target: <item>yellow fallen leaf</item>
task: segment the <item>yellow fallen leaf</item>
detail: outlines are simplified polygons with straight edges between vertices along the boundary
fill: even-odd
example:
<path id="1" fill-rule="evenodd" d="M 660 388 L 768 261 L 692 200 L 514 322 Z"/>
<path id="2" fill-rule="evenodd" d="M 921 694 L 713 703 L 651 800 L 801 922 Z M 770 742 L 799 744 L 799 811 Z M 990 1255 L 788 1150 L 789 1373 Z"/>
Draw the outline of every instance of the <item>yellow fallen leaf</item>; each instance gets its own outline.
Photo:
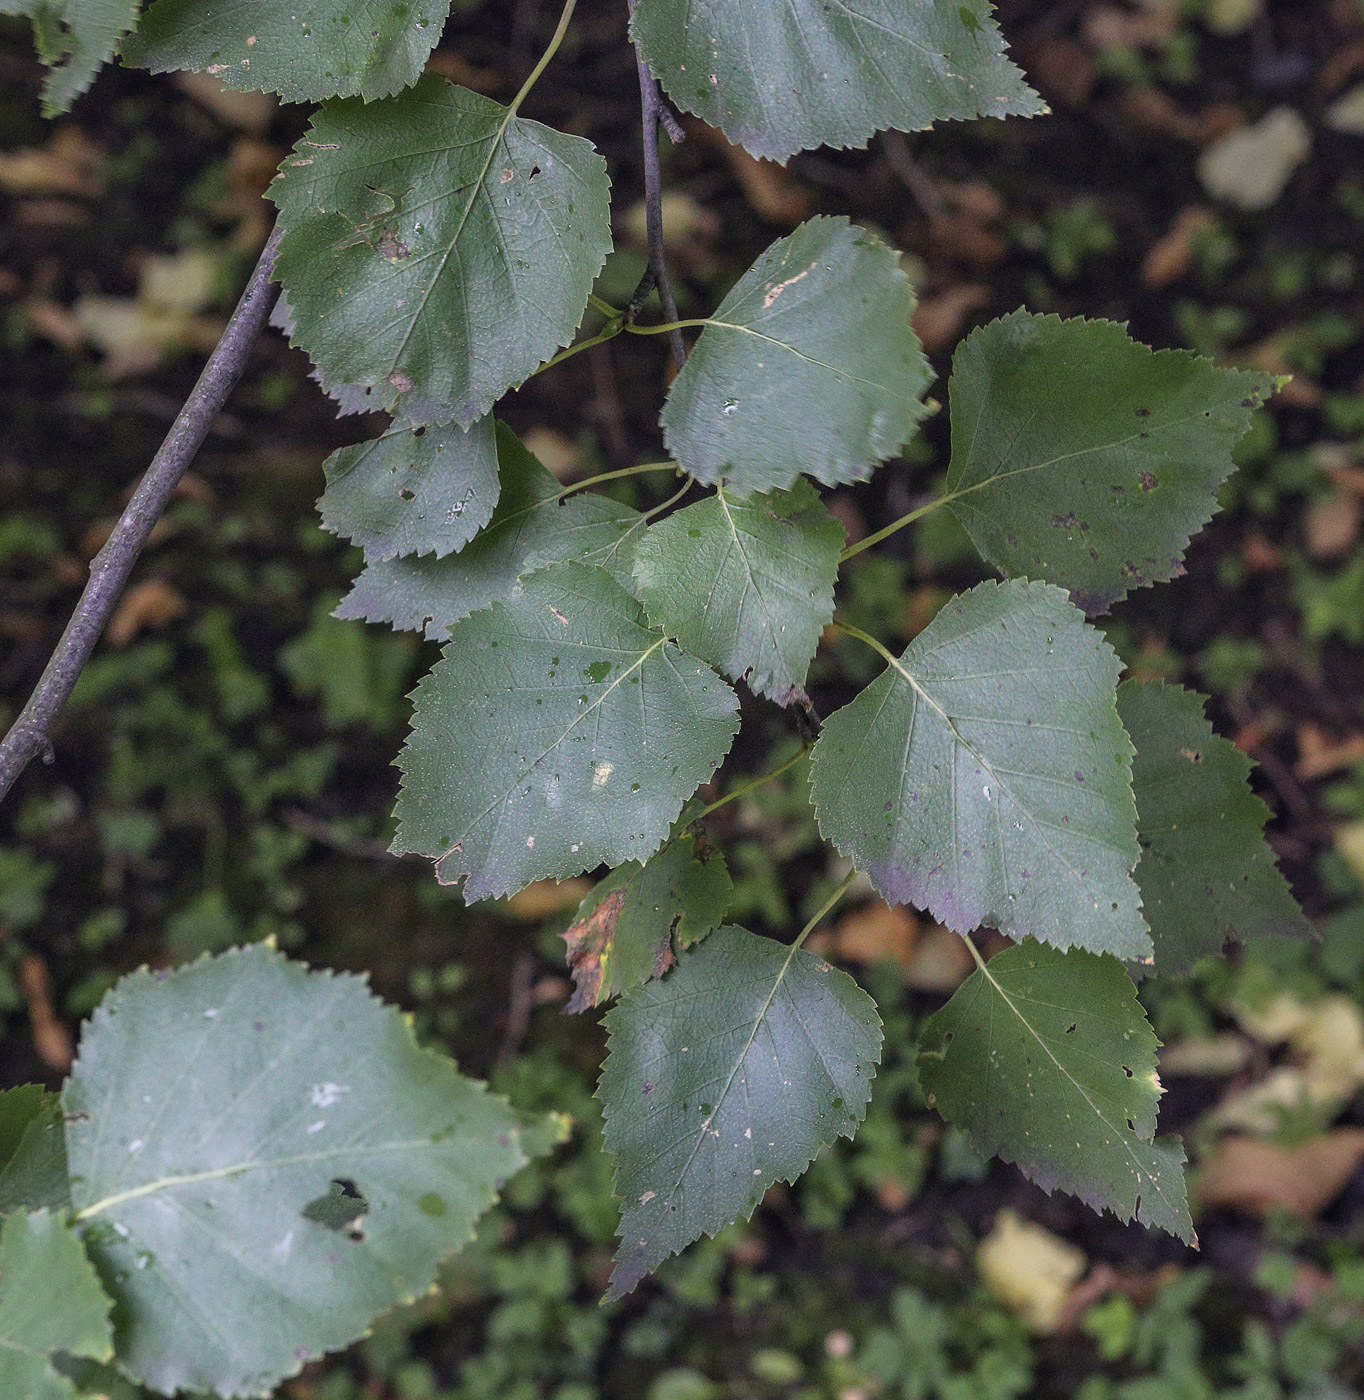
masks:
<path id="1" fill-rule="evenodd" d="M 994 1228 L 981 1243 L 976 1258 L 978 1273 L 991 1292 L 1032 1330 L 1043 1335 L 1056 1331 L 1071 1290 L 1086 1271 L 1086 1254 L 1039 1225 L 1024 1219 L 1011 1209 L 1000 1210 Z"/>

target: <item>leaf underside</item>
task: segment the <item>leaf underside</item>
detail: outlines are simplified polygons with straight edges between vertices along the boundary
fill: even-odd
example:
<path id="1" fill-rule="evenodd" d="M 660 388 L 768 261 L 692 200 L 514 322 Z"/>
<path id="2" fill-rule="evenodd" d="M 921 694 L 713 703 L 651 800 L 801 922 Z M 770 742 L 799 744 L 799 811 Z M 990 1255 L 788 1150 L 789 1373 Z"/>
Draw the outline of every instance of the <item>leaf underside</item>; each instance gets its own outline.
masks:
<path id="1" fill-rule="evenodd" d="M 369 561 L 381 561 L 400 556 L 432 554 L 440 558 L 464 548 L 491 519 L 500 491 L 498 454 L 493 418 L 487 415 L 466 430 L 452 424 L 411 427 L 400 420 L 378 438 L 338 450 L 324 463 L 327 485 L 318 507 L 325 528 L 360 545 Z"/>
<path id="2" fill-rule="evenodd" d="M 1161 974 L 1184 974 L 1202 957 L 1221 953 L 1227 941 L 1260 937 L 1313 937 L 1313 930 L 1294 899 L 1262 831 L 1271 811 L 1249 788 L 1252 763 L 1231 741 L 1215 734 L 1203 713 L 1204 696 L 1160 682 L 1126 681 L 1118 689 L 1118 712 L 1136 748 L 1132 769 L 1142 855 L 1136 874 L 1155 949 L 1155 971 Z"/>
<path id="3" fill-rule="evenodd" d="M 792 491 L 740 496 L 721 488 L 716 494 L 648 528 L 638 548 L 634 567 L 639 596 L 654 623 L 733 680 L 746 679 L 753 690 L 785 704 L 794 687 L 802 686 L 821 634 L 833 614 L 834 585 L 845 535 L 842 525 L 825 509 L 813 488 L 801 480 Z"/>
<path id="4" fill-rule="evenodd" d="M 605 567 L 618 581 L 631 585 L 634 542 L 644 533 L 642 514 L 606 497 L 584 492 L 559 503 L 559 484 L 503 423 L 496 428 L 499 463 L 498 504 L 486 529 L 458 553 L 441 559 L 404 557 L 368 564 L 336 611 L 337 618 L 387 623 L 399 630 L 422 630 L 431 640 L 445 640 L 450 625 L 512 592 L 519 576 L 546 563 L 572 558 Z"/>
<path id="5" fill-rule="evenodd" d="M 567 959 L 576 990 L 564 1010 L 570 1013 L 591 1009 L 643 982 L 660 976 L 676 964 L 676 952 L 696 944 L 722 922 L 733 888 L 722 855 L 686 831 L 641 864 L 631 861 L 608 874 L 582 902 L 575 921 L 564 933 Z"/>
<path id="6" fill-rule="evenodd" d="M 1071 590 L 1073 600 L 1089 614 L 1105 612 L 1133 589 L 1176 577 L 1187 543 L 1215 513 L 1217 491 L 1234 469 L 1232 451 L 1276 381 L 1267 374 L 1222 369 L 1186 351 L 1151 351 L 1112 322 L 1037 316 L 1019 310 L 974 332 L 957 350 L 951 383 L 952 457 L 946 482 L 948 504 L 984 557 L 1006 574 L 1045 580 Z"/>
<path id="7" fill-rule="evenodd" d="M 326 386 L 384 387 L 386 409 L 402 398 L 402 415 L 410 422 L 475 422 L 511 386 L 522 381 L 571 338 L 582 317 L 592 284 L 610 248 L 609 185 L 604 161 L 589 142 L 514 116 L 509 109 L 431 74 L 400 95 L 370 105 L 351 97 L 324 106 L 270 188 L 285 229 L 277 264 L 295 319 L 295 342 L 310 354 Z"/>
<path id="8" fill-rule="evenodd" d="M 355 96 L 370 100 L 395 93 L 417 81 L 449 15 L 450 0 L 312 0 L 305 6 L 237 0 L 206 7 L 201 0 L 156 0 L 123 50 L 124 62 L 157 73 L 182 69 L 210 72 L 230 88 L 276 92 L 286 101 L 301 102 Z"/>
<path id="9" fill-rule="evenodd" d="M 1014 581 L 982 584 L 948 603 L 894 665 L 825 723 L 812 755 L 813 793 L 820 829 L 892 903 L 915 903 L 961 933 L 985 923 L 1015 938 L 1032 936 L 1061 947 L 1079 946 L 1137 959 L 1150 957 L 1151 946 L 1131 872 L 1139 857 L 1131 783 L 1131 745 L 1116 713 L 1115 688 L 1121 665 L 1107 642 L 1057 588 Z"/>
<path id="10" fill-rule="evenodd" d="M 611 1040 L 597 1095 L 604 1105 L 606 1149 L 616 1156 L 615 1192 L 623 1203 L 620 1248 L 607 1297 L 622 1296 L 670 1255 L 741 1216 L 747 1219 L 773 1181 L 799 1177 L 820 1149 L 841 1136 L 851 1137 L 864 1114 L 881 1048 L 881 1028 L 873 1002 L 850 977 L 809 953 L 727 926 L 684 955 L 670 975 L 629 992 L 605 1019 Z"/>
<path id="11" fill-rule="evenodd" d="M 923 1028 L 919 1064 L 920 1080 L 945 1120 L 965 1130 L 980 1153 L 1010 1161 L 1044 1189 L 1069 1191 L 1097 1210 L 1106 1208 L 1125 1221 L 1135 1219 L 1193 1243 L 1178 1139 L 1154 1140 L 1159 1083 L 1156 1072 L 1157 1039 L 1146 1020 L 1127 972 L 1116 959 L 1075 950 L 1065 953 L 1028 941 L 998 954 L 969 978 Z"/>
<path id="12" fill-rule="evenodd" d="M 118 1303 L 118 1353 L 127 1372 L 160 1391 L 213 1391 L 224 1396 L 260 1396 L 312 1358 L 360 1337 L 376 1314 L 429 1289 L 440 1261 L 466 1242 L 501 1181 L 526 1161 L 517 1117 L 506 1103 L 458 1074 L 447 1060 L 418 1048 L 405 1018 L 373 997 L 361 978 L 309 971 L 262 944 L 191 964 L 171 974 L 140 972 L 122 980 L 92 1016 L 64 1094 L 73 1194 L 84 1242 Z M 330 1229 L 320 1207 L 340 1181 L 369 1207 L 353 1232 Z"/>
<path id="13" fill-rule="evenodd" d="M 392 850 L 433 857 L 439 879 L 448 884 L 468 875 L 463 894 L 470 901 L 513 893 L 535 879 L 575 875 L 600 865 L 645 859 L 660 845 L 687 798 L 718 769 L 738 728 L 737 696 L 714 671 L 646 627 L 641 607 L 603 569 L 563 562 L 527 575 L 513 595 L 453 626 L 441 660 L 415 691 L 413 732 L 397 763 L 405 775 L 396 810 L 399 826 Z"/>
<path id="14" fill-rule="evenodd" d="M 939 120 L 1042 113 L 1047 109 L 1004 54 L 1004 46 L 987 0 L 909 5 L 902 0 L 834 0 L 792 0 L 780 5 L 740 0 L 640 0 L 631 29 L 650 65 L 673 100 L 758 156 L 783 162 L 797 151 L 821 146 L 861 147 L 880 129 L 919 130 Z"/>
<path id="15" fill-rule="evenodd" d="M 921 399 L 932 375 L 910 321 L 914 297 L 894 251 L 846 219 L 819 217 L 772 245 L 742 277 L 710 319 L 671 389 L 661 418 L 669 451 L 686 470 L 707 484 L 723 479 L 740 492 L 790 488 L 802 471 L 829 485 L 864 480 L 906 442 L 927 410 Z"/>

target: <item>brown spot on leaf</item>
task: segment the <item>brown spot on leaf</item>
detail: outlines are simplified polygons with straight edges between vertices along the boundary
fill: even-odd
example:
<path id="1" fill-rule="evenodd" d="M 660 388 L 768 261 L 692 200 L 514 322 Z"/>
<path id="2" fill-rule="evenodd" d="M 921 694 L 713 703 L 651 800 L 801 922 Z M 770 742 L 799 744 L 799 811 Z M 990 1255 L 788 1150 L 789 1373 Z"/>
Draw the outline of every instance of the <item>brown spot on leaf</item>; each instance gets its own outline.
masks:
<path id="1" fill-rule="evenodd" d="M 589 915 L 573 923 L 561 936 L 565 939 L 567 961 L 576 990 L 565 1008 L 565 1013 L 576 1013 L 595 1007 L 610 994 L 610 980 L 606 974 L 627 892 L 622 888 L 609 892 Z"/>
<path id="2" fill-rule="evenodd" d="M 386 231 L 376 244 L 376 248 L 380 255 L 390 261 L 400 261 L 410 256 L 409 246 L 398 238 L 395 232 Z"/>
<path id="3" fill-rule="evenodd" d="M 1158 481 L 1155 475 L 1148 471 L 1140 473 L 1139 482 L 1142 490 L 1148 492 L 1157 488 Z"/>

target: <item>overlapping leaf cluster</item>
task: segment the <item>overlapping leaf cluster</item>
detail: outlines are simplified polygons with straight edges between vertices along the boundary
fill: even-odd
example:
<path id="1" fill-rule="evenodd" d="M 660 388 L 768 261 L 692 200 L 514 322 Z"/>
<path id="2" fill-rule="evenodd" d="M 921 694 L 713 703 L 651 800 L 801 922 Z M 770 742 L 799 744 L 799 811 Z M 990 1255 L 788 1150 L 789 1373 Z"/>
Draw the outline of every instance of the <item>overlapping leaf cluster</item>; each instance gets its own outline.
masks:
<path id="1" fill-rule="evenodd" d="M 162 975 L 135 972 L 108 994 L 85 1029 L 77 1061 L 60 1096 L 29 1086 L 0 1095 L 0 1374 L 6 1396 L 75 1397 L 76 1389 L 52 1363 L 53 1355 L 107 1361 L 161 1393 L 263 1396 L 310 1358 L 360 1337 L 376 1315 L 429 1289 L 441 1260 L 464 1244 L 503 1180 L 555 1139 L 557 1124 L 526 1119 L 436 1055 L 418 1048 L 405 1018 L 376 999 L 358 977 L 311 972 L 260 943 Z"/>
<path id="2" fill-rule="evenodd" d="M 723 924 L 729 881 L 689 799 L 722 765 L 739 725 L 738 684 L 781 706 L 799 701 L 850 550 L 816 488 L 864 481 L 916 431 L 931 373 L 910 325 L 913 295 L 895 252 L 844 219 L 815 218 L 773 244 L 706 318 L 660 413 L 665 444 L 693 499 L 663 518 L 562 486 L 491 413 L 497 400 L 572 342 L 610 245 L 609 179 L 591 144 L 520 117 L 524 89 L 508 107 L 420 72 L 449 4 L 212 7 L 197 0 L 155 0 L 124 57 L 158 70 L 189 67 L 322 106 L 274 182 L 290 333 L 337 400 L 393 412 L 389 431 L 328 461 L 323 523 L 361 546 L 367 563 L 338 614 L 423 631 L 445 649 L 416 694 L 393 849 L 425 855 L 472 900 L 613 865 L 566 937 L 581 1008 L 618 996 L 601 1090 L 624 1213 L 615 1294 L 692 1240 L 752 1210 L 769 1184 L 792 1177 L 865 1113 L 881 1040 L 874 1006 L 850 978 L 810 954 Z M 1206 724 L 1197 695 L 1130 681 L 1090 616 L 1179 571 L 1271 378 L 1140 345 L 1119 325 L 1018 312 L 975 331 L 958 350 L 949 387 L 953 454 L 941 495 L 918 510 L 949 509 L 1003 578 L 956 597 L 898 658 L 857 630 L 886 660 L 885 673 L 825 723 L 812 755 L 812 795 L 822 834 L 890 902 L 912 902 L 964 936 L 987 924 L 1018 942 L 974 973 L 926 1029 L 922 1079 L 949 1120 L 1047 1186 L 1191 1239 L 1178 1144 L 1156 1140 L 1155 1047 L 1131 973 L 1183 969 L 1230 937 L 1305 929 L 1266 847 L 1244 760 Z M 323 1134 L 378 1099 L 422 1119 L 402 1129 L 423 1150 L 371 1178 L 375 1148 L 356 1117 L 348 1149 L 316 1174 L 306 1153 L 242 1165 L 210 1113 L 186 1122 L 174 1164 L 139 1139 L 137 1094 L 103 1100 L 93 1060 L 73 1076 L 65 1138 L 83 1186 L 53 1203 L 124 1291 L 119 1356 L 153 1382 L 247 1393 L 289 1368 L 290 1345 L 337 1346 L 394 1290 L 418 1287 L 474 1211 L 496 1154 L 477 1160 L 467 1195 L 432 1187 L 428 1146 L 506 1112 L 453 1079 L 436 1129 L 386 1061 L 351 1099 L 325 1061 L 338 1050 L 321 1029 L 305 1045 L 313 1102 L 240 1108 L 276 1136 Z M 986 0 L 947 4 L 637 0 L 630 34 L 673 101 L 768 158 L 949 118 L 1036 113 L 1043 107 L 1006 56 Z M 165 1224 L 167 1202 L 181 1221 L 275 1212 L 251 1259 L 225 1252 L 191 1268 Z M 125 6 L 75 8 L 51 100 L 77 89 L 132 23 Z M 178 984 L 204 986 L 202 1044 L 248 1015 L 268 963 L 201 965 Z M 231 1357 L 177 1300 L 209 1287 L 244 1325 L 247 1274 L 268 1284 L 273 1312 Z M 343 1221 L 356 1188 L 366 1203 L 391 1190 L 343 1284 L 325 1272 L 350 1245 L 299 1222 L 301 1195 Z M 91 1030 L 137 1084 L 136 1053 L 106 1017 Z M 95 1355 L 108 1345 L 94 1317 L 52 1345 Z M 121 994 L 155 1025 L 161 990 L 143 978 Z M 192 1058 L 185 1085 L 210 1096 L 222 1086 Z M 251 1035 L 236 1036 L 231 1073 L 252 1072 Z M 448 1075 L 396 1047 L 408 1075 Z M 258 1167 L 270 1178 L 267 1206 L 245 1188 Z M 49 0 L 2 0 L 5 8 L 55 14 Z M 338 981 L 311 996 L 364 998 Z"/>

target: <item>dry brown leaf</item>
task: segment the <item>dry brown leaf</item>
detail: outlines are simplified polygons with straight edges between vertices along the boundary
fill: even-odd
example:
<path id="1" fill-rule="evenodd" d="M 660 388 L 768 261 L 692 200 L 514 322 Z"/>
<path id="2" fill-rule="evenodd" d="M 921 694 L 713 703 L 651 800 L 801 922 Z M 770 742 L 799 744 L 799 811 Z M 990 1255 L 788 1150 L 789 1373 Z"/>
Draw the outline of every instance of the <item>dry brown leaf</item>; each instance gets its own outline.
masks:
<path id="1" fill-rule="evenodd" d="M 1283 559 L 1277 548 L 1261 530 L 1251 529 L 1245 537 L 1242 546 L 1242 560 L 1247 570 L 1253 573 L 1271 573 L 1283 569 Z"/>
<path id="2" fill-rule="evenodd" d="M 1177 30 L 1180 18 L 1180 0 L 1140 0 L 1134 8 L 1127 9 L 1107 4 L 1092 6 L 1085 15 L 1082 27 L 1083 36 L 1093 48 L 1101 50 L 1113 47 L 1152 47 L 1164 44 Z"/>
<path id="3" fill-rule="evenodd" d="M 435 71 L 458 85 L 486 95 L 491 95 L 509 86 L 506 76 L 494 69 L 476 68 L 455 50 L 443 46 L 433 52 L 426 62 L 426 71 Z"/>
<path id="4" fill-rule="evenodd" d="M 914 955 L 904 974 L 905 983 L 914 989 L 949 994 L 964 982 L 974 969 L 973 959 L 960 936 L 940 925 L 932 925 L 921 933 Z"/>
<path id="5" fill-rule="evenodd" d="M 144 630 L 160 630 L 186 613 L 189 607 L 182 595 L 163 579 L 150 579 L 129 588 L 120 600 L 106 631 L 106 641 L 115 648 L 125 646 Z"/>
<path id="6" fill-rule="evenodd" d="M 1151 85 L 1129 88 L 1119 99 L 1120 110 L 1131 120 L 1153 132 L 1187 143 L 1203 146 L 1224 136 L 1244 124 L 1244 115 L 1238 107 L 1224 103 L 1212 104 L 1198 112 L 1188 112 L 1168 93 Z"/>
<path id="7" fill-rule="evenodd" d="M 1203 1162 L 1193 1189 L 1200 1208 L 1226 1207 L 1262 1218 L 1275 1210 L 1284 1210 L 1303 1220 L 1313 1219 L 1339 1194 L 1364 1158 L 1364 1129 L 1344 1128 L 1330 1131 L 1294 1149 L 1244 1136 L 1225 1137 Z"/>
<path id="8" fill-rule="evenodd" d="M 928 239 L 931 251 L 939 260 L 951 260 L 979 271 L 987 271 L 1001 262 L 1007 255 L 1009 247 L 1001 235 L 972 215 L 961 213 L 945 213 L 935 217 L 930 226 Z"/>
<path id="9" fill-rule="evenodd" d="M 105 184 L 101 171 L 105 156 L 104 149 L 72 122 L 65 122 L 58 126 L 45 146 L 26 148 L 0 154 L 0 188 L 18 196 L 48 196 L 61 195 L 84 199 L 96 198 L 105 192 Z"/>
<path id="10" fill-rule="evenodd" d="M 977 1268 L 988 1289 L 1033 1331 L 1044 1335 L 1058 1330 L 1070 1292 L 1086 1271 L 1087 1260 L 1084 1252 L 1010 1209 L 1000 1210 L 994 1227 L 980 1245 L 976 1257 Z"/>
<path id="11" fill-rule="evenodd" d="M 23 301 L 22 306 L 32 328 L 39 334 L 71 353 L 78 351 L 85 344 L 85 334 L 78 319 L 70 308 L 49 298 L 35 297 Z"/>
<path id="12" fill-rule="evenodd" d="M 966 321 L 971 314 L 991 302 L 992 294 L 990 287 L 982 283 L 966 282 L 956 284 L 921 301 L 913 314 L 912 325 L 928 354 L 938 354 L 952 347 L 959 340 Z"/>
<path id="13" fill-rule="evenodd" d="M 1308 510 L 1304 522 L 1304 530 L 1309 551 L 1315 558 L 1334 558 L 1349 552 L 1359 539 L 1361 518 L 1361 500 L 1349 492 L 1339 490 L 1314 502 Z"/>
<path id="14" fill-rule="evenodd" d="M 176 87 L 226 126 L 258 136 L 268 129 L 278 109 L 278 99 L 271 93 L 230 89 L 218 78 L 209 73 L 182 71 L 174 74 L 172 81 Z"/>
<path id="15" fill-rule="evenodd" d="M 1216 225 L 1216 215 L 1210 207 L 1199 205 L 1188 205 L 1178 213 L 1168 229 L 1149 250 L 1143 264 L 1142 274 L 1145 285 L 1152 288 L 1163 288 L 1185 276 L 1193 267 L 1197 239 Z"/>
<path id="16" fill-rule="evenodd" d="M 73 1044 L 70 1032 L 55 1014 L 51 1000 L 48 970 L 45 961 L 36 954 L 28 954 L 20 965 L 20 986 L 27 1002 L 35 1051 L 43 1064 L 55 1073 L 64 1074 L 70 1070 L 73 1057 Z"/>
<path id="17" fill-rule="evenodd" d="M 1057 35 L 1029 45 L 1018 54 L 1030 81 L 1048 102 L 1064 106 L 1079 106 L 1087 101 L 1098 79 L 1098 70 L 1089 50 L 1075 40 Z"/>
<path id="18" fill-rule="evenodd" d="M 87 560 L 92 560 L 110 537 L 117 522 L 117 517 L 105 517 L 94 522 L 82 535 L 79 545 L 81 555 Z M 157 522 L 149 535 L 146 548 L 152 548 L 174 535 L 177 528 L 173 520 L 163 515 Z M 85 575 L 83 570 L 81 577 L 83 583 Z"/>
<path id="19" fill-rule="evenodd" d="M 1300 726 L 1297 733 L 1299 757 L 1294 769 L 1295 775 L 1305 781 L 1322 777 L 1364 760 L 1364 734 L 1356 734 L 1342 740 L 1334 739 L 1315 723 L 1307 722 Z"/>
<path id="20" fill-rule="evenodd" d="M 892 960 L 902 968 L 907 968 L 913 957 L 919 934 L 918 918 L 904 906 L 889 906 L 880 901 L 873 901 L 846 914 L 838 923 L 831 953 L 832 958 L 861 965 L 867 965 L 884 960 Z"/>

